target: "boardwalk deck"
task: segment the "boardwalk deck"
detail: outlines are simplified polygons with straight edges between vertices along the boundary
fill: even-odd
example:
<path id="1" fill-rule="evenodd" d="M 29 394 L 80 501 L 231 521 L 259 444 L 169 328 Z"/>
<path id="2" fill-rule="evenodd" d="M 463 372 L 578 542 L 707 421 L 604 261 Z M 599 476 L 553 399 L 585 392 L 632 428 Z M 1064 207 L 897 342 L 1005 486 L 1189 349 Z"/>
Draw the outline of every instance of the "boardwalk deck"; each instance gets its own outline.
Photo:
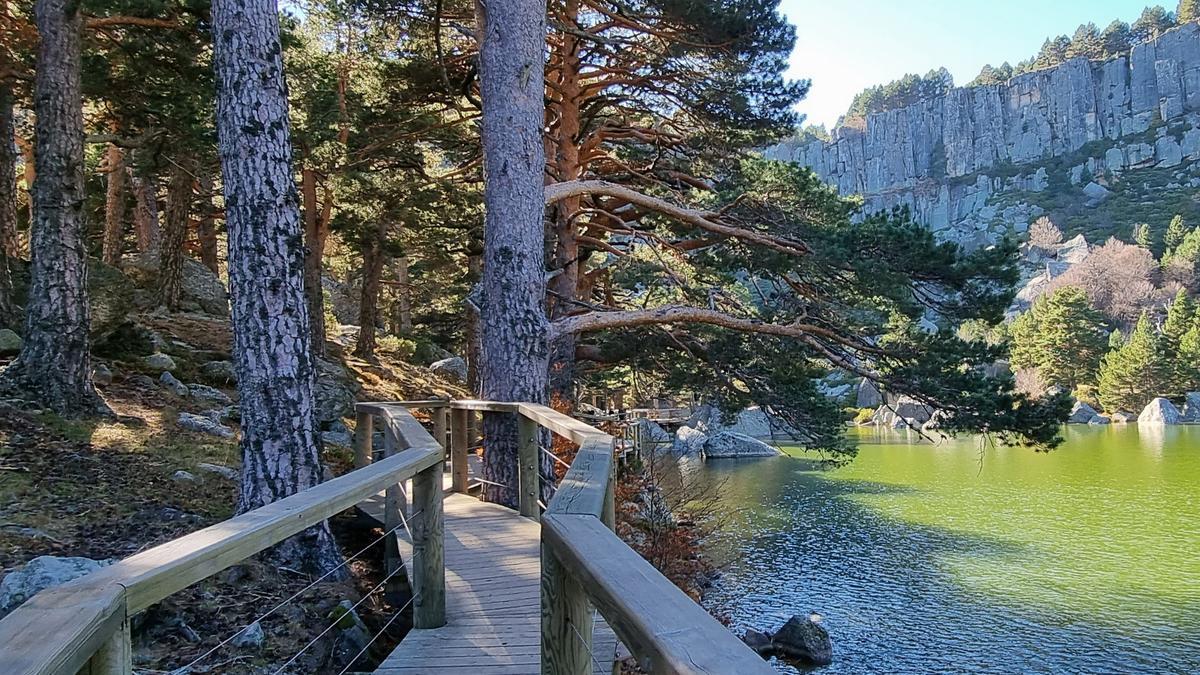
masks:
<path id="1" fill-rule="evenodd" d="M 518 516 L 514 511 L 461 494 L 446 494 L 444 506 L 447 625 L 437 629 L 413 629 L 375 673 L 382 675 L 454 674 L 473 675 L 540 675 L 540 527 L 537 522 Z M 611 673 L 616 640 L 610 628 L 598 619 L 594 633 L 595 673 Z M 402 537 L 400 550 L 405 561 L 410 559 L 410 549 Z"/>

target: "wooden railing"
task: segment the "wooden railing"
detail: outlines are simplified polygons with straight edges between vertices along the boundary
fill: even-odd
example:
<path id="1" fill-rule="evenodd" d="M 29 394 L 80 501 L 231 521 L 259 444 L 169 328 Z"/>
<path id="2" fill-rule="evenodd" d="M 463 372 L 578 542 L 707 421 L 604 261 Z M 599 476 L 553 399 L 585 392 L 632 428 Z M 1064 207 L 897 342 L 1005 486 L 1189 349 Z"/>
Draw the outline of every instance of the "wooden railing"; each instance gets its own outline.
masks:
<path id="1" fill-rule="evenodd" d="M 0 621 L 0 673 L 7 675 L 73 675 L 78 672 L 94 675 L 125 675 L 132 672 L 129 618 L 174 593 L 223 570 L 396 485 L 411 478 L 414 482 L 414 501 L 426 505 L 409 520 L 416 546 L 433 552 L 423 559 L 437 558 L 439 564 L 413 576 L 414 595 L 424 596 L 424 603 L 414 604 L 414 622 L 430 628 L 444 623 L 444 578 L 440 564 L 442 544 L 441 480 L 444 450 L 402 406 L 379 406 L 373 411 L 382 418 L 387 438 L 416 440 L 383 460 L 275 502 L 137 554 L 64 585 L 38 593 Z"/>
<path id="2" fill-rule="evenodd" d="M 592 607 L 596 608 L 648 673 L 773 673 L 764 661 L 615 535 L 615 463 L 612 436 L 540 404 L 476 401 L 414 401 L 359 404 L 355 446 L 356 470 L 305 491 L 138 554 L 62 586 L 39 593 L 0 622 L 0 672 L 27 675 L 73 674 L 120 675 L 131 673 L 129 617 L 175 593 L 344 510 L 385 492 L 385 532 L 408 510 L 399 484 L 412 479 L 412 502 L 407 519 L 413 541 L 412 566 L 414 626 L 431 629 L 445 624 L 442 483 L 445 438 L 449 435 L 452 490 L 466 492 L 469 418 L 473 413 L 518 415 L 519 459 L 518 511 L 524 516 L 542 520 L 541 565 L 542 675 L 583 675 L 591 672 Z M 579 445 L 579 451 L 543 512 L 537 500 L 541 488 L 539 426 Z M 431 436 L 406 409 L 430 408 L 435 435 Z M 385 444 L 377 461 L 371 440 L 376 418 L 382 421 Z M 393 547 L 386 555 L 389 566 L 401 563 Z"/>

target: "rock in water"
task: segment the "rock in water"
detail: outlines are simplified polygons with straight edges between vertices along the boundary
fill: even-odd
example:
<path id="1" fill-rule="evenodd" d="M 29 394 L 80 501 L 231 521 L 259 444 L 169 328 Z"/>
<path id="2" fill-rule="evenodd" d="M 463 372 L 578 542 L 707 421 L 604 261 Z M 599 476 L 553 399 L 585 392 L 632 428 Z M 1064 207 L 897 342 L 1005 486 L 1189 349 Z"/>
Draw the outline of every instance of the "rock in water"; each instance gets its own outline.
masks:
<path id="1" fill-rule="evenodd" d="M 1123 424 L 1136 421 L 1136 417 L 1132 413 L 1119 411 L 1109 416 L 1110 422 L 1118 424 Z"/>
<path id="2" fill-rule="evenodd" d="M 778 449 L 764 442 L 750 436 L 734 432 L 722 431 L 707 438 L 703 445 L 703 453 L 706 458 L 734 458 L 767 457 L 776 456 L 782 454 Z"/>
<path id="3" fill-rule="evenodd" d="M 742 641 L 749 647 L 759 654 L 764 656 L 769 655 L 772 650 L 772 635 L 752 629 L 747 629 L 742 637 Z"/>
<path id="4" fill-rule="evenodd" d="M 434 362 L 430 365 L 430 369 L 434 372 L 455 382 L 466 382 L 468 375 L 467 365 L 464 359 L 457 357 L 451 357 Z"/>
<path id="5" fill-rule="evenodd" d="M 1185 423 L 1200 423 L 1200 392 L 1189 392 L 1186 394 L 1184 407 L 1182 412 Z"/>
<path id="6" fill-rule="evenodd" d="M 703 449 L 708 437 L 707 435 L 695 428 L 688 426 L 682 426 L 676 432 L 672 450 L 681 454 L 699 454 Z"/>
<path id="7" fill-rule="evenodd" d="M 0 355 L 6 355 L 17 354 L 21 349 L 23 342 L 21 338 L 15 332 L 10 329 L 5 328 L 0 330 Z"/>
<path id="8" fill-rule="evenodd" d="M 184 412 L 180 412 L 177 423 L 180 427 L 188 430 L 220 437 L 225 438 L 233 438 L 235 434 L 231 428 L 220 424 L 207 417 Z"/>
<path id="9" fill-rule="evenodd" d="M 38 556 L 25 565 L 7 574 L 0 583 L 0 617 L 4 616 L 42 590 L 60 585 L 90 573 L 113 563 L 113 560 L 97 560 L 81 557 Z"/>
<path id="10" fill-rule="evenodd" d="M 1138 425 L 1177 425 L 1183 422 L 1182 416 L 1177 408 L 1166 398 L 1159 397 L 1152 400 L 1138 416 Z"/>
<path id="11" fill-rule="evenodd" d="M 1097 411 L 1089 405 L 1081 401 L 1076 401 L 1068 418 L 1067 422 L 1074 424 L 1089 424 L 1098 415 Z"/>
<path id="12" fill-rule="evenodd" d="M 774 634 L 771 643 L 774 650 L 781 655 L 815 665 L 829 665 L 832 661 L 832 642 L 826 630 L 810 617 L 802 617 L 797 615 L 790 618 L 779 631 Z"/>

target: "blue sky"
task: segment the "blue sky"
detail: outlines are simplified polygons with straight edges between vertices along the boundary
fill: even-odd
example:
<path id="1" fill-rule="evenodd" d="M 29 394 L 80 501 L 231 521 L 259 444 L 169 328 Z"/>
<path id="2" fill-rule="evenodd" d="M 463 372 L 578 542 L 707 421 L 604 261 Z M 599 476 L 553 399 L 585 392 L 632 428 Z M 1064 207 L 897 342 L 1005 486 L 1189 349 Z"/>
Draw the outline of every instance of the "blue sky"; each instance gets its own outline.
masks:
<path id="1" fill-rule="evenodd" d="M 1093 21 L 1101 30 L 1117 17 L 1132 24 L 1148 1 L 1142 0 L 859 0 L 826 2 L 821 0 L 782 0 L 780 7 L 797 29 L 797 43 L 791 59 L 790 76 L 813 80 L 809 96 L 796 107 L 808 116 L 807 123 L 822 123 L 831 128 L 856 93 L 870 85 L 888 82 L 911 72 L 922 74 L 944 65 L 961 86 L 975 77 L 984 64 L 1016 63 L 1035 54 L 1047 36 L 1073 33 L 1079 24 Z M 1162 5 L 1173 12 L 1174 1 Z"/>

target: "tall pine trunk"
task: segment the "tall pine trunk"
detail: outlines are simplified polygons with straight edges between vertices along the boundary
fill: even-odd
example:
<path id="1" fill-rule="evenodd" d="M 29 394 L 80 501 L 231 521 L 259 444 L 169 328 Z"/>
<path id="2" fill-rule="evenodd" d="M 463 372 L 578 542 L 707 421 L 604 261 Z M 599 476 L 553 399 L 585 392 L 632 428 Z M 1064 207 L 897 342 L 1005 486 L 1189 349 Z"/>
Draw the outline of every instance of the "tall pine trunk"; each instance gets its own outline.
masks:
<path id="1" fill-rule="evenodd" d="M 303 242 L 298 199 L 292 176 L 292 151 L 276 2 L 272 0 L 216 0 L 212 5 L 215 77 L 217 84 L 216 122 L 223 173 L 228 233 L 228 260 L 235 353 L 242 423 L 242 467 L 238 512 L 246 512 L 321 482 L 320 443 L 314 411 L 314 366 L 304 292 Z M 276 547 L 273 557 L 309 572 L 334 570 L 342 560 L 327 523 L 320 524 Z"/>
<path id="2" fill-rule="evenodd" d="M 84 230 L 84 131 L 81 90 L 81 17 L 78 3 L 71 0 L 38 0 L 35 5 L 35 17 L 40 39 L 35 85 L 36 180 L 32 192 L 34 217 L 31 229 L 31 261 L 24 344 L 17 358 L 0 376 L 0 386 L 22 392 L 63 416 L 83 416 L 110 412 L 92 385 L 89 346 L 89 319 L 88 276 Z"/>
<path id="3" fill-rule="evenodd" d="M 413 330 L 412 307 L 412 295 L 410 283 L 409 262 L 408 256 L 398 256 L 393 263 L 396 275 L 395 316 L 393 333 L 400 335 L 410 335 Z"/>
<path id="4" fill-rule="evenodd" d="M 201 213 L 197 225 L 197 234 L 202 264 L 215 274 L 219 274 L 218 245 L 215 222 L 214 188 L 212 178 L 206 165 L 199 178 L 200 202 Z"/>
<path id="5" fill-rule="evenodd" d="M 362 249 L 364 275 L 360 300 L 359 333 L 354 351 L 355 355 L 365 359 L 374 359 L 375 354 L 377 325 L 379 318 L 378 308 L 382 273 L 385 261 L 384 250 L 384 242 L 387 232 L 386 225 L 381 224 L 363 244 Z"/>
<path id="6" fill-rule="evenodd" d="M 192 196 L 193 179 L 190 173 L 177 161 L 171 166 L 167 197 L 166 223 L 159 253 L 158 303 L 175 312 L 179 309 L 182 285 L 182 269 L 184 258 L 184 245 L 186 241 Z"/>
<path id="7" fill-rule="evenodd" d="M 544 109 L 543 51 L 545 42 L 545 3 L 537 0 L 490 0 L 476 4 L 479 35 L 486 208 L 481 314 L 481 393 L 486 400 L 543 402 L 547 401 L 548 323 L 545 311 L 545 288 L 543 175 L 545 160 L 542 132 Z M 483 466 L 484 480 L 506 486 L 485 485 L 484 496 L 489 501 L 515 505 L 517 500 L 517 446 L 516 419 L 513 415 L 487 414 L 484 420 L 485 452 Z"/>
<path id="8" fill-rule="evenodd" d="M 0 79 L 0 255 L 0 326 L 10 326 L 17 317 L 9 259 L 17 256 L 19 245 L 17 238 L 16 164 L 17 156 L 15 147 L 14 98 L 10 83 L 7 79 Z M 5 3 L 0 0 L 0 15 L 6 15 Z"/>
<path id="9" fill-rule="evenodd" d="M 302 193 L 305 239 L 304 278 L 305 292 L 308 309 L 310 337 L 314 356 L 322 358 L 325 354 L 326 332 L 322 278 L 324 249 L 328 235 L 328 220 L 318 208 L 316 171 L 305 167 L 301 173 L 301 189 Z"/>
<path id="10" fill-rule="evenodd" d="M 131 168 L 129 174 L 136 202 L 135 212 L 134 216 L 138 251 L 142 253 L 154 253 L 160 248 L 161 233 L 157 200 L 158 194 L 157 179 L 149 169 L 137 169 Z"/>
<path id="11" fill-rule="evenodd" d="M 106 153 L 105 164 L 106 186 L 105 219 L 102 247 L 102 259 L 107 264 L 116 265 L 120 262 L 123 241 L 125 212 L 125 194 L 126 172 L 124 153 L 121 148 L 114 144 L 110 144 Z"/>

